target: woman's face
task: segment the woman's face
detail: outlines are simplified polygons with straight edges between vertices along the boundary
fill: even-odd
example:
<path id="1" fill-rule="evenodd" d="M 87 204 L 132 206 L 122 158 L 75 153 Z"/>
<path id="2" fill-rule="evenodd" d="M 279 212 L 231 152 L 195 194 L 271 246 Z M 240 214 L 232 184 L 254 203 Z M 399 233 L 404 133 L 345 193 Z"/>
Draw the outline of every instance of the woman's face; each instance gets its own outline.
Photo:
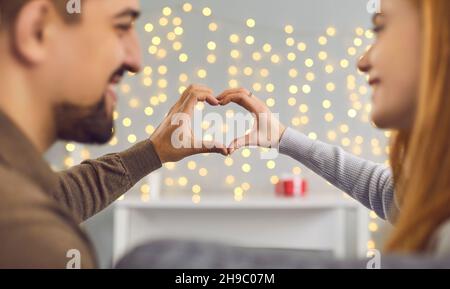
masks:
<path id="1" fill-rule="evenodd" d="M 400 129 L 409 129 L 412 125 L 417 102 L 420 76 L 421 40 L 420 20 L 418 10 L 410 0 L 381 0 L 382 13 L 374 17 L 374 28 L 377 35 L 377 39 L 371 48 L 360 60 L 358 66 L 360 70 L 368 74 L 369 82 L 373 89 L 372 104 L 372 120 L 379 128 Z"/>

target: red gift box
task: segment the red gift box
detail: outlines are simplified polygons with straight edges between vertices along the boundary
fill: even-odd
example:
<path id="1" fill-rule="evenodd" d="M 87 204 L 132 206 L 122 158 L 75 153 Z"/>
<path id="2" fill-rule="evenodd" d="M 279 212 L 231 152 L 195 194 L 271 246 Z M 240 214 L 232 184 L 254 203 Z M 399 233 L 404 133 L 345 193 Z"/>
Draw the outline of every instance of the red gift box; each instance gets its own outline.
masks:
<path id="1" fill-rule="evenodd" d="M 298 196 L 302 197 L 306 196 L 306 194 L 308 189 L 307 182 L 306 180 L 301 178 L 302 177 L 289 177 L 285 178 L 282 178 L 276 185 L 275 189 L 278 196 L 289 197 L 293 197 Z"/>

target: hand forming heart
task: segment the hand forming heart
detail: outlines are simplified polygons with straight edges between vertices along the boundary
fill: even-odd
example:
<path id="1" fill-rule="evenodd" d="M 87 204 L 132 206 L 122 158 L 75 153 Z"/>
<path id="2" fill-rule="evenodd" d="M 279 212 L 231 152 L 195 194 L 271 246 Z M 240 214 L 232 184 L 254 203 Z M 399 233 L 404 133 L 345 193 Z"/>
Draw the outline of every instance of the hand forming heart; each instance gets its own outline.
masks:
<path id="1" fill-rule="evenodd" d="M 224 92 L 215 98 L 211 89 L 200 85 L 192 85 L 185 90 L 180 98 L 171 109 L 165 119 L 150 138 L 162 163 L 169 162 L 176 162 L 188 156 L 203 153 L 219 153 L 223 155 L 228 155 L 244 146 L 260 146 L 268 148 L 274 147 L 278 144 L 281 137 L 286 129 L 271 112 L 264 103 L 245 89 L 231 89 Z M 243 107 L 253 114 L 256 121 L 254 126 L 248 135 L 236 138 L 226 149 L 222 144 L 211 141 L 196 140 L 192 130 L 191 121 L 195 105 L 199 102 L 206 102 L 213 106 L 221 105 L 223 106 L 233 102 Z"/>

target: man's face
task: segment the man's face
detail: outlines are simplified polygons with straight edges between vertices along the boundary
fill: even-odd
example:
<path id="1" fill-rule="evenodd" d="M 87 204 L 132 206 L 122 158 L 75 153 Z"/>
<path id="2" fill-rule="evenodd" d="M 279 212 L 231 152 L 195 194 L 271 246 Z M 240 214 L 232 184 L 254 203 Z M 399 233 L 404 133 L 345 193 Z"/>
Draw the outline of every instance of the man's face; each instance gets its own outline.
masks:
<path id="1" fill-rule="evenodd" d="M 134 28 L 134 22 L 139 10 L 139 0 L 83 0 L 82 5 L 81 22 L 73 25 L 62 23 L 55 28 L 59 40 L 54 42 L 53 51 L 59 55 L 54 55 L 53 60 L 55 86 L 55 110 L 57 133 L 59 139 L 69 140 L 88 143 L 105 143 L 112 137 L 113 127 L 113 112 L 117 102 L 115 88 L 126 71 L 137 72 L 141 65 L 141 57 L 137 34 Z"/>

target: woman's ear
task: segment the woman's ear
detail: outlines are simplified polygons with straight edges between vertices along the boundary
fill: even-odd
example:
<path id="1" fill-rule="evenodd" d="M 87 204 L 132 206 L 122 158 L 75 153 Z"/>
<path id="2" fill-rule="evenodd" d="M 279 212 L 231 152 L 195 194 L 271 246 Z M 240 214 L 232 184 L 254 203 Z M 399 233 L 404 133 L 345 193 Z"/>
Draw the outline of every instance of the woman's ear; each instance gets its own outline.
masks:
<path id="1" fill-rule="evenodd" d="M 52 8 L 50 1 L 46 0 L 35 0 L 33 1 L 28 1 L 20 11 L 12 27 L 12 45 L 15 53 L 21 60 L 31 65 L 36 64 L 44 60 L 49 54 L 47 50 L 46 35 L 50 13 Z"/>

